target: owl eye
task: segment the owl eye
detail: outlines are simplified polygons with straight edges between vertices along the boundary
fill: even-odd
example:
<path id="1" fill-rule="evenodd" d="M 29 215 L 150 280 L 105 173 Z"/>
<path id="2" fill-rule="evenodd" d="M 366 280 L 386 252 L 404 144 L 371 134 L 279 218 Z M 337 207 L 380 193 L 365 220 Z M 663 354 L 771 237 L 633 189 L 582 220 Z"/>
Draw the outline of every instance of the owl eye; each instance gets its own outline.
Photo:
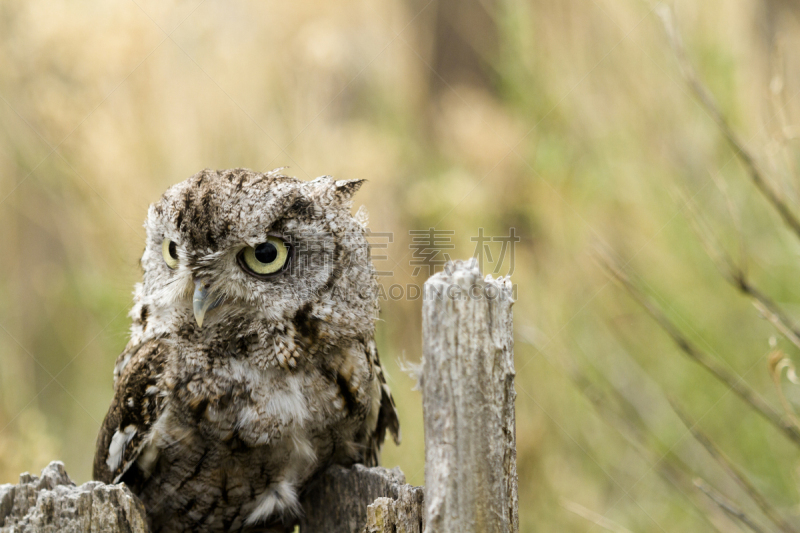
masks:
<path id="1" fill-rule="evenodd" d="M 247 247 L 242 250 L 237 258 L 241 267 L 247 272 L 257 276 L 265 276 L 278 273 L 285 269 L 289 261 L 289 247 L 281 238 L 270 236 L 267 241 L 254 247 Z"/>
<path id="2" fill-rule="evenodd" d="M 165 262 L 170 269 L 174 269 L 178 267 L 178 262 L 177 245 L 175 242 L 168 239 L 164 239 L 162 243 L 162 255 Z"/>

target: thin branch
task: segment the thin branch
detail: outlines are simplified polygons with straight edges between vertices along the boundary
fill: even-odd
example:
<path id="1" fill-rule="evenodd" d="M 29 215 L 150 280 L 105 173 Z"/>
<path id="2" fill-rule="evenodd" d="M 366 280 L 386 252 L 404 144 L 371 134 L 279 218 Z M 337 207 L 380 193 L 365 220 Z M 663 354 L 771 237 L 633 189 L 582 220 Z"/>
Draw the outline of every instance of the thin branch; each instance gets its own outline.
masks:
<path id="1" fill-rule="evenodd" d="M 755 287 L 744 275 L 743 270 L 736 270 L 731 273 L 730 282 L 743 294 L 750 297 L 754 306 L 777 330 L 789 340 L 800 350 L 800 329 L 788 315 L 768 296 Z"/>
<path id="2" fill-rule="evenodd" d="M 710 486 L 702 478 L 696 478 L 694 481 L 695 486 L 704 493 L 727 514 L 740 522 L 756 533 L 763 533 L 762 529 L 750 519 L 748 515 L 737 506 L 733 502 Z"/>
<path id="3" fill-rule="evenodd" d="M 742 226 L 741 218 L 729 193 L 728 185 L 722 177 L 716 173 L 710 173 L 711 178 L 722 195 L 725 200 L 726 207 L 738 237 L 739 251 L 740 257 L 739 262 L 740 268 L 746 277 L 747 274 L 747 250 L 745 242 L 744 232 Z"/>
<path id="4" fill-rule="evenodd" d="M 777 314 L 771 310 L 777 308 L 775 307 L 769 308 L 766 303 L 756 298 L 754 298 L 753 304 L 759 311 L 776 329 L 793 343 L 796 347 L 800 348 L 800 334 L 794 325 L 790 323 L 788 325 L 784 315 Z"/>
<path id="5" fill-rule="evenodd" d="M 601 255 L 599 259 L 603 267 L 608 271 L 609 275 L 623 286 L 635 301 L 641 305 L 659 325 L 673 340 L 683 353 L 708 371 L 719 381 L 730 389 L 767 421 L 789 438 L 795 444 L 800 446 L 800 432 L 791 422 L 784 420 L 782 416 L 768 404 L 758 396 L 756 392 L 740 378 L 729 371 L 714 359 L 698 348 L 685 337 L 656 304 L 634 285 L 617 264 L 606 255 Z"/>
<path id="6" fill-rule="evenodd" d="M 770 503 L 747 478 L 739 469 L 697 426 L 679 407 L 676 402 L 670 400 L 673 409 L 696 439 L 708 452 L 734 481 L 742 488 L 768 518 L 784 533 L 797 533 L 796 529 L 792 526 L 778 513 Z"/>
<path id="7" fill-rule="evenodd" d="M 560 502 L 561 506 L 567 510 L 585 519 L 606 530 L 616 533 L 631 533 L 631 531 L 626 528 L 595 512 L 575 502 L 562 498 Z"/>
<path id="8" fill-rule="evenodd" d="M 713 118 L 736 155 L 746 168 L 751 179 L 755 185 L 794 233 L 800 238 L 800 221 L 784 201 L 780 194 L 776 191 L 758 166 L 755 159 L 727 122 L 710 92 L 701 82 L 687 56 L 680 36 L 675 25 L 670 7 L 660 4 L 655 10 L 661 18 L 671 45 L 678 61 L 682 75 L 702 106 Z"/>
<path id="9" fill-rule="evenodd" d="M 692 469 L 678 456 L 673 453 L 671 449 L 667 449 L 649 428 L 633 404 L 613 385 L 602 378 L 613 398 L 608 397 L 586 374 L 582 369 L 575 365 L 565 363 L 565 372 L 576 388 L 595 409 L 599 416 L 623 438 L 657 473 L 695 508 L 699 511 L 700 515 L 712 527 L 718 531 L 730 531 L 728 527 L 721 529 L 710 516 L 714 509 L 708 509 L 689 494 L 693 494 L 691 479 L 693 475 Z M 732 519 L 717 514 L 717 520 Z M 612 407 L 611 403 L 615 403 L 621 412 L 616 408 Z M 598 373 L 588 362 L 588 367 Z"/>
<path id="10" fill-rule="evenodd" d="M 750 282 L 743 266 L 737 266 L 731 257 L 704 222 L 697 207 L 691 199 L 684 195 L 684 202 L 692 216 L 688 218 L 689 222 L 712 261 L 724 279 L 744 295 L 752 299 L 754 305 L 768 321 L 800 350 L 800 329 L 788 315 L 768 296 Z"/>

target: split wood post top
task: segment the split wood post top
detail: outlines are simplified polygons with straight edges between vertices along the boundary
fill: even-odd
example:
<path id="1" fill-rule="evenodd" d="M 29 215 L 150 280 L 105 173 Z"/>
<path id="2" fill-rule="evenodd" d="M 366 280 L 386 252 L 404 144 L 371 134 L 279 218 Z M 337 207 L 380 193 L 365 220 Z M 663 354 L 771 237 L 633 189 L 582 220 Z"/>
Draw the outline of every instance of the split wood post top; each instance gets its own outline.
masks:
<path id="1" fill-rule="evenodd" d="M 474 260 L 448 263 L 443 271 L 433 276 L 425 283 L 423 310 L 423 364 L 422 382 L 426 454 L 425 469 L 426 533 L 470 532 L 518 532 L 518 507 L 515 436 L 513 339 L 512 326 L 512 286 L 509 278 L 492 279 L 489 275 L 484 280 Z"/>

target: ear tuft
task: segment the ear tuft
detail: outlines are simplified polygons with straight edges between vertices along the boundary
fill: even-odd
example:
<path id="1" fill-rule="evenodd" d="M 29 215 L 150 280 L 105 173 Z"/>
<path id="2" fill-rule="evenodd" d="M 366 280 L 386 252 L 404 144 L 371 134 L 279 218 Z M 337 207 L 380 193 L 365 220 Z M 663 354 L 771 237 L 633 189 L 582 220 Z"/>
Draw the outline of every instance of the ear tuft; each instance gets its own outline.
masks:
<path id="1" fill-rule="evenodd" d="M 335 181 L 336 196 L 342 203 L 350 201 L 353 195 L 359 190 L 366 180 L 362 179 L 356 179 L 352 180 L 341 180 Z"/>
<path id="2" fill-rule="evenodd" d="M 344 206 L 349 205 L 352 199 L 353 194 L 361 187 L 365 180 L 335 180 L 329 176 L 322 176 L 308 183 L 312 188 L 312 196 L 323 205 L 327 205 L 333 203 L 338 203 Z"/>

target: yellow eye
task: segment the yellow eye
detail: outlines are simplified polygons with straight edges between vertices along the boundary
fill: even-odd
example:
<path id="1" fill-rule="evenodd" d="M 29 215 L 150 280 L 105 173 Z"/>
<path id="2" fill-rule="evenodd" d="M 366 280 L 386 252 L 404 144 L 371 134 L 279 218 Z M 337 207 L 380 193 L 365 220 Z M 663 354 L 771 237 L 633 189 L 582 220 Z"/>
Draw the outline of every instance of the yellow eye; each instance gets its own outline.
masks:
<path id="1" fill-rule="evenodd" d="M 178 260 L 177 247 L 176 243 L 168 239 L 164 239 L 162 246 L 162 255 L 165 262 L 170 269 L 175 269 L 178 265 Z"/>
<path id="2" fill-rule="evenodd" d="M 238 257 L 240 265 L 247 271 L 258 276 L 264 276 L 280 272 L 288 263 L 289 255 L 289 248 L 284 241 L 277 237 L 269 236 L 267 241 L 254 247 L 247 247 L 242 250 Z"/>

